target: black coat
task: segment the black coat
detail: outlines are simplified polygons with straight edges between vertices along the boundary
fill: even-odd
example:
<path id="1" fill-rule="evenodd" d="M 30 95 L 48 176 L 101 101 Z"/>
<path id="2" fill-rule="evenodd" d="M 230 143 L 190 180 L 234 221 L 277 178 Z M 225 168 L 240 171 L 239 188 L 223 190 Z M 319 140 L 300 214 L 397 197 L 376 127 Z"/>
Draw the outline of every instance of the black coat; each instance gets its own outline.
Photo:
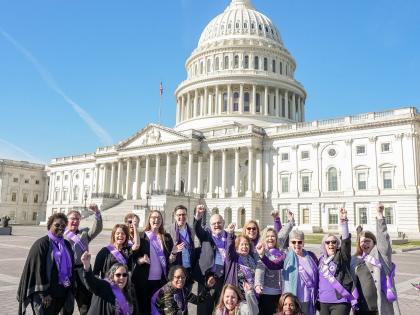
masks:
<path id="1" fill-rule="evenodd" d="M 44 236 L 36 241 L 32 246 L 29 252 L 21 277 L 17 294 L 17 299 L 19 303 L 19 307 L 18 314 L 25 314 L 26 308 L 33 298 L 34 293 L 43 296 L 51 295 L 53 299 L 56 294 L 64 293 L 66 298 L 65 306 L 64 306 L 67 311 L 72 312 L 74 305 L 74 278 L 72 275 L 70 279 L 71 284 L 70 288 L 65 288 L 58 283 L 58 272 L 53 254 L 53 245 L 48 236 Z M 66 240 L 64 240 L 66 246 L 70 254 L 73 268 L 74 268 L 74 261 L 73 252 L 70 243 Z"/>
<path id="2" fill-rule="evenodd" d="M 99 276 L 101 279 L 105 278 L 107 272 L 114 264 L 118 262 L 108 249 L 107 247 L 103 247 L 98 253 L 96 257 L 93 272 L 95 276 Z M 133 256 L 132 251 L 130 247 L 123 247 L 120 252 L 127 262 L 128 271 L 132 271 L 133 261 Z"/>
<path id="3" fill-rule="evenodd" d="M 191 269 L 193 269 L 196 264 L 197 260 L 197 253 L 194 242 L 195 236 L 194 230 L 190 228 L 190 227 L 187 223 L 187 231 L 190 241 L 191 246 L 190 250 L 189 248 Z M 172 225 L 170 229 L 170 234 L 173 240 L 174 245 L 174 249 L 178 244 L 182 243 L 182 239 L 178 239 L 178 236 L 175 229 L 175 225 Z M 172 262 L 171 265 L 182 265 L 182 252 L 178 252 L 180 253 L 177 253 L 175 261 Z"/>

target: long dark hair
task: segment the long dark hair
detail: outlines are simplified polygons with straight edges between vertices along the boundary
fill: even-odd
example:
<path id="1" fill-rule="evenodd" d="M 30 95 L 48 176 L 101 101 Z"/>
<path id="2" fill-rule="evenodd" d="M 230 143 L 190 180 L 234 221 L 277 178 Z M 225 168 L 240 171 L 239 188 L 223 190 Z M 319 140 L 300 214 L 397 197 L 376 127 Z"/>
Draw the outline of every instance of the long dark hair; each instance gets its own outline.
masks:
<path id="1" fill-rule="evenodd" d="M 281 295 L 281 296 L 278 303 L 278 313 L 279 315 L 283 315 L 283 307 L 285 302 L 287 298 L 289 298 L 293 301 L 294 307 L 293 315 L 304 315 L 299 302 L 296 296 L 291 293 L 285 293 Z"/>
<path id="2" fill-rule="evenodd" d="M 130 235 L 128 226 L 124 224 L 116 224 L 112 230 L 111 235 L 111 244 L 114 244 L 115 240 L 115 235 L 118 228 L 121 228 L 125 234 L 126 238 L 124 243 L 123 246 L 124 247 L 126 247 L 128 243 L 129 237 Z"/>

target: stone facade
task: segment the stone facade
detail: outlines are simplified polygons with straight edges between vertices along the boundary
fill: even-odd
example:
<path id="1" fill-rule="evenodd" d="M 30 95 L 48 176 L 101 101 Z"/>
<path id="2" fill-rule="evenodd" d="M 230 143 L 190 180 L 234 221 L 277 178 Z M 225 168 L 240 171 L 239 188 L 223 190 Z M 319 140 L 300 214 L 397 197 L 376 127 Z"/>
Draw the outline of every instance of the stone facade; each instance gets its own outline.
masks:
<path id="1" fill-rule="evenodd" d="M 192 208 L 201 199 L 212 213 L 216 212 L 240 226 L 248 219 L 255 218 L 264 226 L 271 222 L 270 210 L 288 208 L 295 213 L 299 227 L 306 231 L 337 231 L 338 208 L 346 207 L 353 230 L 358 224 L 373 230 L 375 208 L 378 202 L 384 202 L 390 233 L 404 232 L 411 236 L 420 236 L 419 205 L 419 116 L 415 107 L 410 107 L 327 120 L 306 122 L 304 118 L 306 93 L 302 85 L 294 79 L 296 63 L 283 44 L 279 32 L 267 17 L 256 11 L 249 0 L 232 0 L 231 4 L 205 28 L 198 45 L 186 63 L 187 79 L 180 84 L 175 93 L 177 104 L 176 127 L 171 128 L 150 124 L 131 137 L 113 146 L 99 148 L 91 154 L 53 159 L 48 168 L 51 185 L 47 213 L 85 207 L 84 203 L 95 202 L 105 208 L 104 220 L 112 223 L 120 221 L 126 212 L 150 207 L 163 210 L 166 223 L 171 221 L 173 207 L 180 202 Z"/>
<path id="2" fill-rule="evenodd" d="M 8 216 L 12 219 L 10 223 L 21 224 L 39 224 L 39 222 L 45 220 L 46 206 L 48 194 L 48 178 L 44 165 L 31 163 L 20 161 L 16 161 L 1 159 L 0 162 L 0 217 Z"/>

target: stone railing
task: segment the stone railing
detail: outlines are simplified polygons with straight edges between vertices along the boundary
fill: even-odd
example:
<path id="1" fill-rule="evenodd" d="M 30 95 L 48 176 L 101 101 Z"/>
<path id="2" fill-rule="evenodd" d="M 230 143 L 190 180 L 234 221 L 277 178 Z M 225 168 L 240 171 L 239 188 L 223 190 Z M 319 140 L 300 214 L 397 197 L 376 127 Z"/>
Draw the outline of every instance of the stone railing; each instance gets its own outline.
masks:
<path id="1" fill-rule="evenodd" d="M 122 195 L 117 194 L 113 193 L 92 193 L 91 198 L 94 199 L 102 199 L 100 198 L 107 199 L 111 199 L 122 200 L 124 199 Z"/>
<path id="2" fill-rule="evenodd" d="M 65 157 L 55 158 L 51 160 L 51 164 L 55 164 L 73 162 L 78 162 L 88 160 L 93 160 L 95 159 L 94 154 L 90 153 L 91 154 L 87 154 L 72 156 Z"/>

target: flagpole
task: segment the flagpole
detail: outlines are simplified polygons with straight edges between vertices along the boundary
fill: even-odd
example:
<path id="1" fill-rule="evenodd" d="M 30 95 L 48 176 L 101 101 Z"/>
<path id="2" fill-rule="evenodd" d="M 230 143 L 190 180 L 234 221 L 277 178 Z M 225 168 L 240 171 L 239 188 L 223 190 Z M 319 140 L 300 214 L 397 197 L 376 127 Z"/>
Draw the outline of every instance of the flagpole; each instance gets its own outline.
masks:
<path id="1" fill-rule="evenodd" d="M 162 124 L 161 123 L 161 111 L 163 104 L 163 85 L 161 81 L 160 86 L 160 102 L 158 114 L 158 125 Z"/>

